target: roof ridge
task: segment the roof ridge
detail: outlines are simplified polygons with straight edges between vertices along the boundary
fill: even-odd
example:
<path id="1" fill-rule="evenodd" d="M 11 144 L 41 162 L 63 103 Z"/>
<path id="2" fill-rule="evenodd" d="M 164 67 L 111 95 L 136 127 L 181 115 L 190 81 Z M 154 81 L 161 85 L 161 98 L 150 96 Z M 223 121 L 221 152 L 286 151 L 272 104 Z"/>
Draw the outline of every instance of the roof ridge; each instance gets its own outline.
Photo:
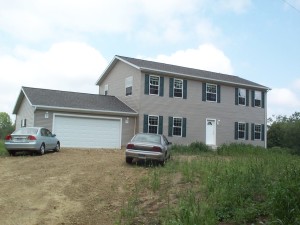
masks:
<path id="1" fill-rule="evenodd" d="M 172 66 L 188 69 L 196 70 L 198 71 L 202 71 L 210 73 L 218 74 L 228 76 L 237 77 L 242 78 L 236 75 L 229 74 L 218 72 L 212 71 L 201 69 L 190 67 L 178 65 L 167 63 L 150 60 L 137 58 L 136 58 L 124 56 L 116 55 L 116 56 L 125 59 L 123 60 L 130 59 L 137 60 L 147 62 L 155 63 L 163 65 Z"/>
<path id="2" fill-rule="evenodd" d="M 58 90 L 54 89 L 40 88 L 30 87 L 22 86 L 22 90 L 23 88 L 34 89 L 49 91 L 54 91 L 66 93 L 73 93 L 87 95 L 101 96 L 114 97 L 115 99 L 115 96 L 109 95 L 98 94 L 88 93 L 81 92 L 71 91 Z"/>

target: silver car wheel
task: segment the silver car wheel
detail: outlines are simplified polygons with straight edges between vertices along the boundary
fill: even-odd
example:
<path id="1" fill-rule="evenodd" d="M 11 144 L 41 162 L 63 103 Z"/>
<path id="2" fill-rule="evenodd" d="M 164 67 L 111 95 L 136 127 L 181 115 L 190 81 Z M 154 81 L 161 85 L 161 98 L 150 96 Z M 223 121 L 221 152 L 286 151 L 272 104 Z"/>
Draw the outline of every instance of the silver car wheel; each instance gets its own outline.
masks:
<path id="1" fill-rule="evenodd" d="M 42 144 L 39 151 L 39 154 L 42 155 L 45 153 L 45 148 L 44 144 Z"/>
<path id="2" fill-rule="evenodd" d="M 61 144 L 57 143 L 55 149 L 54 150 L 55 152 L 59 152 L 60 150 L 60 145 Z"/>

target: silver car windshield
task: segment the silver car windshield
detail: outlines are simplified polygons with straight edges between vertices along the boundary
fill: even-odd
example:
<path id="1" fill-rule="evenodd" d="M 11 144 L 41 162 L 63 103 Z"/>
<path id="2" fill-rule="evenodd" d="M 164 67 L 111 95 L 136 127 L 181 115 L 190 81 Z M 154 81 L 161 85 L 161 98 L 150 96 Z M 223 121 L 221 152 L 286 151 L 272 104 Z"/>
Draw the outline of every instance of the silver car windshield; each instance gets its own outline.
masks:
<path id="1" fill-rule="evenodd" d="M 38 130 L 39 129 L 33 128 L 22 128 L 14 132 L 13 133 L 13 134 L 18 135 L 32 135 L 37 134 Z"/>
<path id="2" fill-rule="evenodd" d="M 140 134 L 138 134 L 138 136 L 137 134 L 133 140 L 135 142 L 146 142 L 159 143 L 160 145 L 161 141 L 161 137 L 158 135 L 141 134 Z"/>

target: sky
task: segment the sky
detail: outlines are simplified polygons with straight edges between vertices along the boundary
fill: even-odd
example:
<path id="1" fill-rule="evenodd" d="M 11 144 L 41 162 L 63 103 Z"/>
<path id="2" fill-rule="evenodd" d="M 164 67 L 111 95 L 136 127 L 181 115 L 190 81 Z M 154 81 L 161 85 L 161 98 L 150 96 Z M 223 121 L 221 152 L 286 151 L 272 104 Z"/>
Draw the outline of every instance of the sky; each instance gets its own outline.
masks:
<path id="1" fill-rule="evenodd" d="M 239 76 L 270 88 L 268 95 L 268 117 L 275 115 L 289 115 L 300 111 L 300 0 L 154 0 L 25 0 L 0 0 L 0 112 L 7 112 L 14 119 L 12 112 L 22 86 L 98 94 L 96 82 L 115 55 L 119 55 L 156 61 Z"/>

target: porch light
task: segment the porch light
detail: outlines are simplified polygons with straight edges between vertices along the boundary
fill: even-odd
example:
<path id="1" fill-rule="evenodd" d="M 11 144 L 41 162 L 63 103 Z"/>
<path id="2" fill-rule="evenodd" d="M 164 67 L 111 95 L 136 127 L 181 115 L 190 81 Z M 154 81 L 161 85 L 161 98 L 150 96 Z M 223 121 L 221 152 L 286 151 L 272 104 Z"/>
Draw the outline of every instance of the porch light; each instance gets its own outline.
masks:
<path id="1" fill-rule="evenodd" d="M 45 114 L 45 118 L 48 119 L 49 117 L 49 115 L 47 111 Z"/>

